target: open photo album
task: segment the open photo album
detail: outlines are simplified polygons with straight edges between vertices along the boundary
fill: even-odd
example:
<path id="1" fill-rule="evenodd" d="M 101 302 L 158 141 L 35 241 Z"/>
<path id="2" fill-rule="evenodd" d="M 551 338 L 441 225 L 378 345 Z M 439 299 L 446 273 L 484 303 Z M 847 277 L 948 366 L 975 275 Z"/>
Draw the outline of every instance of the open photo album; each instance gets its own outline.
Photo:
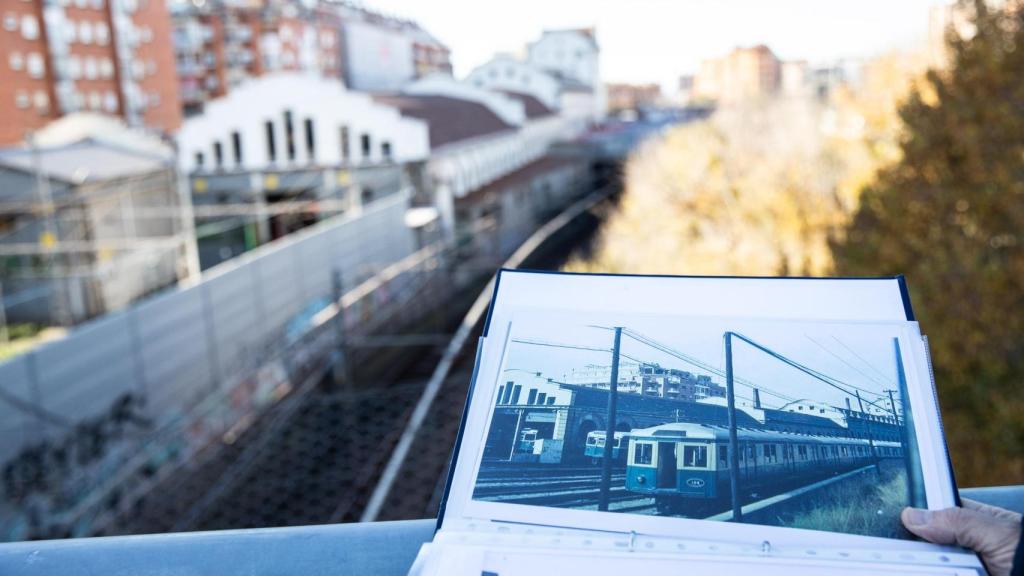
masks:
<path id="1" fill-rule="evenodd" d="M 985 573 L 978 559 L 968 551 L 918 541 L 900 525 L 899 513 L 906 506 L 940 509 L 959 503 L 943 433 L 925 337 L 918 330 L 903 277 L 861 279 L 676 277 L 573 274 L 502 270 L 497 278 L 434 540 L 423 548 L 410 574 L 457 576 L 642 573 L 647 574 L 901 574 L 956 575 Z"/>

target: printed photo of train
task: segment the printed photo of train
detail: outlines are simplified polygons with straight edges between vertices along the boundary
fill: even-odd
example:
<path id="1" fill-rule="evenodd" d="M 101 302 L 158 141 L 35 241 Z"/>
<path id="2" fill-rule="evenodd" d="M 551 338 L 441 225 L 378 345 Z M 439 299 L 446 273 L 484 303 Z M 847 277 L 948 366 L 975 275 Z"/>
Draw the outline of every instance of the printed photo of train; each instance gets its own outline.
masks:
<path id="1" fill-rule="evenodd" d="M 476 500 L 550 507 L 742 522 L 900 538 L 907 538 L 897 515 L 904 505 L 923 505 L 923 485 L 909 407 L 898 339 L 860 326 L 820 325 L 783 330 L 771 323 L 744 323 L 710 319 L 636 320 L 626 327 L 593 323 L 514 326 L 500 380 L 495 383 L 492 413 L 473 496 Z"/>

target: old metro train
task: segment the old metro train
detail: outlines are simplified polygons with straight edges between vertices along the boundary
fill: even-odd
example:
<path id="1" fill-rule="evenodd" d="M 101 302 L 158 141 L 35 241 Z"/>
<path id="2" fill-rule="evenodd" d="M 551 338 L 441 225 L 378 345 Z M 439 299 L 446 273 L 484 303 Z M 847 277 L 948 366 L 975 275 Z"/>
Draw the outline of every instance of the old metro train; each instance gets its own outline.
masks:
<path id="1" fill-rule="evenodd" d="M 587 434 L 584 454 L 593 462 L 597 462 L 603 459 L 604 456 L 606 432 L 602 431 L 592 431 Z M 630 432 L 615 431 L 613 436 L 614 440 L 612 451 L 612 460 L 620 465 L 625 462 L 625 458 L 628 448 L 628 444 L 630 436 Z"/>
<path id="2" fill-rule="evenodd" d="M 628 447 L 626 485 L 628 491 L 655 497 L 660 509 L 686 499 L 712 500 L 729 494 L 729 433 L 726 427 L 687 423 L 670 423 L 632 431 Z M 873 463 L 874 459 L 868 440 L 809 435 L 738 428 L 740 482 L 747 487 L 758 486 L 785 478 L 831 472 L 842 472 Z M 874 441 L 875 455 L 880 458 L 902 458 L 902 445 L 894 442 Z"/>

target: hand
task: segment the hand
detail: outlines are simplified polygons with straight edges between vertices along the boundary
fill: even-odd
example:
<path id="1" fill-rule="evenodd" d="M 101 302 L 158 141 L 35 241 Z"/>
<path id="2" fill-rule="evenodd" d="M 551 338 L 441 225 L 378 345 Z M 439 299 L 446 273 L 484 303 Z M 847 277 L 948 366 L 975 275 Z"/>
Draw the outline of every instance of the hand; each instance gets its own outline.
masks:
<path id="1" fill-rule="evenodd" d="M 955 544 L 972 550 L 978 553 L 992 576 L 1008 576 L 1013 567 L 1014 556 L 1021 537 L 1022 514 L 964 499 L 962 508 L 951 508 L 935 511 L 905 507 L 900 516 L 905 527 L 917 536 L 934 543 L 946 545 Z"/>

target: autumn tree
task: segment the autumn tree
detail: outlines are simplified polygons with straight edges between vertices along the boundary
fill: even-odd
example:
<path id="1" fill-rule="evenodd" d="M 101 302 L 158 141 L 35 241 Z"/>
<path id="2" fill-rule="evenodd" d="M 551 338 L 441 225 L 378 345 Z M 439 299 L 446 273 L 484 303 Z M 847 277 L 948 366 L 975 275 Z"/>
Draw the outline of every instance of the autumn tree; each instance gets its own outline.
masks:
<path id="1" fill-rule="evenodd" d="M 832 242 L 837 273 L 847 275 L 906 274 L 921 327 L 930 337 L 934 366 L 954 462 L 961 484 L 1019 483 L 1024 474 L 1024 252 L 1020 243 L 1024 242 L 1024 9 L 990 9 L 980 0 L 957 7 L 969 15 L 970 25 L 949 33 L 950 69 L 929 72 L 926 85 L 913 93 L 900 112 L 904 126 L 900 161 L 883 171 L 861 196 L 858 209 L 848 229 Z"/>

